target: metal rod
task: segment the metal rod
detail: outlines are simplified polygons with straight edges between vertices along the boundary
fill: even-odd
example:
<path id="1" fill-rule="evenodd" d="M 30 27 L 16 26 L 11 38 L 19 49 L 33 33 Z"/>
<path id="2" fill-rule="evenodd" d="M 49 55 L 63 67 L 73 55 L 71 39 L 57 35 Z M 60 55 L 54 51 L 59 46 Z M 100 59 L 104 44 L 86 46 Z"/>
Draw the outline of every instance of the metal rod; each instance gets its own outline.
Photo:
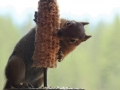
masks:
<path id="1" fill-rule="evenodd" d="M 47 87 L 47 68 L 44 68 L 44 87 Z"/>

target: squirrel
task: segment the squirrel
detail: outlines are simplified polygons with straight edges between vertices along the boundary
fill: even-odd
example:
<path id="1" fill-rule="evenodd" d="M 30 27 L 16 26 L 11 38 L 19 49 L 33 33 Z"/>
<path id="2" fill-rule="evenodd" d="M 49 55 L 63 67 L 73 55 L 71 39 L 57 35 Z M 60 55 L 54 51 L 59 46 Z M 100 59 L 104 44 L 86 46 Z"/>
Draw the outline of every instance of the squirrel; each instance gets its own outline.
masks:
<path id="1" fill-rule="evenodd" d="M 43 72 L 43 68 L 39 68 L 31 67 L 33 63 L 33 62 L 32 58 L 34 50 L 35 32 L 35 28 L 33 28 L 24 36 L 20 39 L 20 40 L 16 45 L 10 57 L 9 58 L 8 62 L 5 69 L 6 83 L 4 87 L 4 89 L 19 88 L 29 88 L 33 87 L 35 88 L 42 87 L 43 85 L 44 79 Z M 80 43 L 85 41 L 91 37 L 90 35 L 86 35 L 85 32 L 84 25 L 90 24 L 87 22 L 82 22 L 72 21 L 64 19 L 61 19 L 60 28 L 58 31 L 57 35 L 60 39 L 60 49 L 58 53 L 59 55 L 58 60 L 59 62 L 64 59 L 67 55 L 77 47 Z"/>

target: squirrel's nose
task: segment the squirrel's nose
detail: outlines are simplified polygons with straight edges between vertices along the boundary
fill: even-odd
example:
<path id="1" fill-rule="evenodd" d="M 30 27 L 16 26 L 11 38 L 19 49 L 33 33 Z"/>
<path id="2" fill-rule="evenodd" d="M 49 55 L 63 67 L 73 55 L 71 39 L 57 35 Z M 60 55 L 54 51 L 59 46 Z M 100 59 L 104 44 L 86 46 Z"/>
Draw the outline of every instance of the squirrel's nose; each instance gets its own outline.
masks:
<path id="1" fill-rule="evenodd" d="M 63 33 L 60 29 L 57 34 L 59 38 L 60 37 L 64 34 Z"/>

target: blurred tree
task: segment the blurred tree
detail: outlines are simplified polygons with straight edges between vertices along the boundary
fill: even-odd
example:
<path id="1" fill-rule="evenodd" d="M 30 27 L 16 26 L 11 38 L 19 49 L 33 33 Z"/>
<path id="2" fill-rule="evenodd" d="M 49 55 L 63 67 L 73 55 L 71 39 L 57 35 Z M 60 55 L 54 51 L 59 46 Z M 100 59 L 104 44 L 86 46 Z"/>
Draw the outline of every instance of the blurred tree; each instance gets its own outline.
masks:
<path id="1" fill-rule="evenodd" d="M 0 61 L 1 59 L 0 66 L 1 66 L 0 71 L 1 75 L 0 73 L 0 90 L 2 90 L 3 87 L 2 87 L 4 84 L 4 78 L 5 80 L 4 75 L 4 69 L 8 59 L 10 55 L 11 54 L 14 47 L 17 42 L 17 41 L 20 37 L 19 32 L 17 28 L 12 22 L 11 18 L 8 16 L 4 17 L 0 16 Z"/>
<path id="2" fill-rule="evenodd" d="M 99 22 L 98 23 L 97 28 L 95 28 L 85 27 L 87 31 L 85 31 L 92 34 L 89 34 L 93 36 L 93 37 L 84 43 L 77 47 L 75 51 L 74 51 L 63 60 L 62 62 L 58 63 L 58 68 L 56 69 L 49 69 L 48 72 L 48 84 L 54 87 L 58 86 L 62 87 L 63 86 L 73 87 L 84 88 L 87 90 L 120 90 L 119 83 L 120 83 L 119 78 L 120 80 L 120 65 L 119 61 L 120 55 L 119 56 L 120 50 L 120 44 L 119 40 L 120 36 L 120 19 L 119 15 L 116 15 L 114 21 L 111 23 L 105 23 L 103 19 Z M 18 28 L 13 24 L 12 19 L 8 16 L 6 17 L 0 17 L 0 58 L 2 62 L 0 63 L 1 69 L 0 67 L 0 72 L 2 73 L 0 77 L 0 88 L 1 90 L 4 83 L 4 68 L 11 53 L 15 45 L 19 40 L 21 36 L 20 37 L 20 33 L 24 34 L 27 33 L 30 28 L 34 26 L 32 23 L 33 22 L 31 17 L 29 17 L 27 21 L 21 26 Z M 21 28 L 21 32 L 20 29 L 18 29 Z"/>

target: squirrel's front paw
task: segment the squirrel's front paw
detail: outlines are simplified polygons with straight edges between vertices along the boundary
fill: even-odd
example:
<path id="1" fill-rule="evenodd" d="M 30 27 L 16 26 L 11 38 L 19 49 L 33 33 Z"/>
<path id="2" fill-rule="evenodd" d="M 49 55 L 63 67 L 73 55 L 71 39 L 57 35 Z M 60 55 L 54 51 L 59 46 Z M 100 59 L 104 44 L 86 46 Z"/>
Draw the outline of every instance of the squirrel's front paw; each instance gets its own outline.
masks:
<path id="1" fill-rule="evenodd" d="M 32 19 L 36 22 L 34 23 L 37 23 L 38 12 L 35 11 L 34 18 L 36 19 Z"/>
<path id="2" fill-rule="evenodd" d="M 61 62 L 64 55 L 62 51 L 60 50 L 59 49 L 58 56 L 58 61 Z"/>

